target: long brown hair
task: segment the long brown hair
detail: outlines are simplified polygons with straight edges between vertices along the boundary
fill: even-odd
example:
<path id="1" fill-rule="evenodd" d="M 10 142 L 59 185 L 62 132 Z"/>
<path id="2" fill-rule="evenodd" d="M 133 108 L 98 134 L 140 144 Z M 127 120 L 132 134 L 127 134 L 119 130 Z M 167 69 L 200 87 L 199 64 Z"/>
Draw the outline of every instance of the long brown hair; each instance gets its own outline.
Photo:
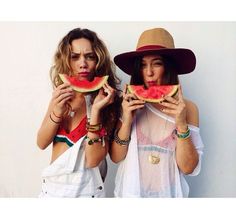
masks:
<path id="1" fill-rule="evenodd" d="M 162 85 L 172 85 L 179 84 L 179 81 L 177 72 L 175 70 L 175 66 L 174 61 L 170 60 L 172 59 L 165 56 L 162 56 L 162 60 L 164 65 L 164 69 L 165 71 L 162 80 Z M 131 77 L 130 84 L 135 85 L 143 85 L 144 83 L 143 77 L 141 74 L 141 67 L 142 57 L 137 57 L 134 64 L 134 72 L 132 76 Z"/>
<path id="2" fill-rule="evenodd" d="M 50 75 L 54 88 L 62 84 L 62 82 L 59 77 L 59 73 L 63 73 L 65 74 L 72 75 L 72 70 L 70 65 L 71 45 L 73 40 L 77 39 L 84 38 L 90 41 L 97 58 L 97 62 L 95 70 L 95 76 L 102 76 L 109 75 L 108 82 L 109 85 L 116 90 L 119 91 L 118 86 L 120 82 L 119 78 L 115 75 L 115 67 L 113 63 L 110 58 L 110 55 L 103 41 L 98 37 L 96 33 L 88 29 L 75 28 L 68 33 L 59 43 L 56 52 L 54 56 L 54 63 L 50 70 Z M 102 124 L 106 129 L 109 137 L 113 134 L 113 130 L 120 115 L 119 103 L 118 95 L 115 95 L 114 102 L 103 109 L 101 119 Z M 91 98 L 91 103 L 93 103 L 94 99 L 97 95 L 98 91 L 91 93 L 92 97 Z"/>

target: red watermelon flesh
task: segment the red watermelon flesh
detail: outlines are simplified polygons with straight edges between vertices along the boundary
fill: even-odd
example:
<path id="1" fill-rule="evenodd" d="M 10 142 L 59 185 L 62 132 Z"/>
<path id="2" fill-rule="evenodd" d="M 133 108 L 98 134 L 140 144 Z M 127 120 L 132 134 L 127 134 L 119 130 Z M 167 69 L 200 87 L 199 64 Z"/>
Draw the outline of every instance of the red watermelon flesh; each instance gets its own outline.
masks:
<path id="1" fill-rule="evenodd" d="M 95 78 L 91 81 L 85 80 L 79 80 L 75 77 L 71 77 L 65 74 L 59 74 L 59 76 L 63 82 L 64 83 L 69 83 L 74 90 L 82 93 L 95 91 L 99 89 L 106 83 L 108 79 L 108 75 L 99 77 L 93 77 Z"/>
<path id="2" fill-rule="evenodd" d="M 162 101 L 164 101 L 164 96 L 173 96 L 177 93 L 178 89 L 178 85 L 162 85 L 152 86 L 147 89 L 144 88 L 144 86 L 138 85 L 128 85 L 128 91 L 136 95 L 139 99 L 149 102 L 158 103 Z"/>

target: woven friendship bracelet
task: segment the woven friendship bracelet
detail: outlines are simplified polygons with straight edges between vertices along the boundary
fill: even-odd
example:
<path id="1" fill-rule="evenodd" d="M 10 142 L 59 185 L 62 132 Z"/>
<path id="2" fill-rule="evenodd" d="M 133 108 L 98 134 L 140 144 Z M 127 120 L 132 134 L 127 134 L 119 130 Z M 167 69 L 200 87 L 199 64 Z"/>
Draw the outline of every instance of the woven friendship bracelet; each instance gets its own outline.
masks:
<path id="1" fill-rule="evenodd" d="M 191 133 L 189 127 L 185 133 L 180 133 L 176 130 L 178 129 L 175 129 L 175 133 L 179 139 L 186 139 L 190 137 Z"/>
<path id="2" fill-rule="evenodd" d="M 131 139 L 130 135 L 129 138 L 127 140 L 123 140 L 119 138 L 118 133 L 119 129 L 116 129 L 114 133 L 114 141 L 118 144 L 122 146 L 126 146 L 130 144 L 129 143 Z"/>

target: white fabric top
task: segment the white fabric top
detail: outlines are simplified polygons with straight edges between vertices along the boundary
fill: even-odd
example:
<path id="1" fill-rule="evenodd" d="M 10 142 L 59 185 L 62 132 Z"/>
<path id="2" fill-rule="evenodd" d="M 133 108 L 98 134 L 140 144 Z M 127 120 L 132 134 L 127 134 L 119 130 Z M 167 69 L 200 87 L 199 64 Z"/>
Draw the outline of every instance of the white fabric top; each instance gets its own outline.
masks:
<path id="1" fill-rule="evenodd" d="M 117 172 L 115 188 L 115 196 L 118 197 L 187 197 L 189 193 L 189 188 L 183 174 L 178 168 L 175 157 L 176 137 L 174 132 L 175 128 L 175 119 L 166 115 L 158 110 L 150 104 L 147 103 L 145 107 L 137 112 L 136 117 L 133 123 L 131 135 L 131 140 L 125 160 L 121 161 Z M 199 162 L 194 171 L 190 175 L 194 176 L 199 174 L 201 166 L 201 157 L 204 146 L 202 142 L 198 127 L 188 125 L 191 132 L 191 138 L 199 155 Z M 158 159 L 156 165 L 150 162 L 151 157 Z"/>

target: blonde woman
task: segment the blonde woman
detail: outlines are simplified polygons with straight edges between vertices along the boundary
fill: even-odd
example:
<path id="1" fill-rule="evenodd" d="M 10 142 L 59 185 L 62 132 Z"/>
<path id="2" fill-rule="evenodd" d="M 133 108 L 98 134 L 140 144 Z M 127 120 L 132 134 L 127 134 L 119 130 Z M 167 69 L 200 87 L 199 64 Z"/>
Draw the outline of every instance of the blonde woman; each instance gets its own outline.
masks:
<path id="1" fill-rule="evenodd" d="M 98 38 L 97 34 L 90 30 L 77 28 L 70 31 L 60 42 L 54 57 L 54 64 L 51 69 L 51 77 L 54 88 L 52 96 L 46 115 L 38 132 L 37 143 L 40 149 L 45 150 L 52 142 L 52 151 L 51 164 L 42 172 L 42 191 L 39 197 L 103 197 L 105 194 L 103 182 L 106 175 L 106 165 L 105 158 L 110 145 L 110 139 L 119 114 L 116 108 L 117 100 L 116 92 L 119 81 L 114 72 L 113 65 L 106 47 L 102 40 Z M 92 81 L 94 77 L 109 75 L 108 80 L 101 89 L 89 94 L 85 94 L 74 91 L 69 84 L 63 83 L 59 77 L 60 73 L 75 77 L 78 80 L 88 80 Z"/>

